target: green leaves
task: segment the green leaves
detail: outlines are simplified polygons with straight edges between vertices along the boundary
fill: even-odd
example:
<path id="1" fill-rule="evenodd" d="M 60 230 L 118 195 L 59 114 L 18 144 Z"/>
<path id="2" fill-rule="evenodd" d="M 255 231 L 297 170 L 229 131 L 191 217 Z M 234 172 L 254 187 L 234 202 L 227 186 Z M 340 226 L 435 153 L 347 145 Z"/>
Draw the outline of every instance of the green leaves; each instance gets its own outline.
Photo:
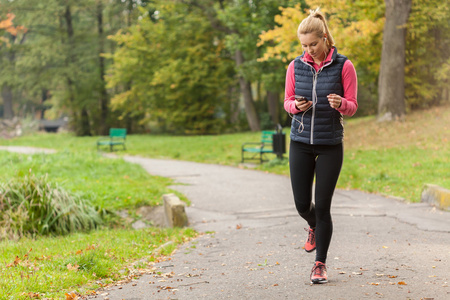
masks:
<path id="1" fill-rule="evenodd" d="M 111 56 L 114 61 L 108 80 L 108 86 L 123 90 L 128 84 L 129 88 L 113 97 L 112 104 L 115 110 L 121 110 L 124 114 L 143 109 L 148 113 L 141 116 L 146 124 L 153 123 L 157 126 L 174 133 L 183 133 L 198 134 L 214 132 L 220 124 L 222 120 L 214 118 L 215 113 L 221 110 L 227 103 L 227 89 L 231 80 L 229 73 L 231 61 L 222 55 L 221 50 L 223 44 L 217 38 L 217 33 L 210 26 L 206 19 L 200 15 L 186 12 L 184 4 L 156 2 L 155 6 L 158 11 L 158 17 L 156 21 L 151 18 L 142 18 L 137 25 L 130 28 L 128 33 L 119 33 L 111 37 L 121 47 Z"/>

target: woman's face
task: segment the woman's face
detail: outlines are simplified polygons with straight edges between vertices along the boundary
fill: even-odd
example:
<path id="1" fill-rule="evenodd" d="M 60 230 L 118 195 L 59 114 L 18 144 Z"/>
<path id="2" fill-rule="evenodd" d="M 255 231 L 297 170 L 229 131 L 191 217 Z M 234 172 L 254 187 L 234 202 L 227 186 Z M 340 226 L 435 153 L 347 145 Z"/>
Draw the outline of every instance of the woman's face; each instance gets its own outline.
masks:
<path id="1" fill-rule="evenodd" d="M 300 34 L 299 37 L 302 46 L 305 51 L 313 58 L 315 62 L 319 61 L 320 62 L 324 60 L 325 56 L 328 51 L 327 45 L 325 40 L 324 38 L 326 37 L 319 37 L 314 33 L 310 33 L 306 34 Z"/>

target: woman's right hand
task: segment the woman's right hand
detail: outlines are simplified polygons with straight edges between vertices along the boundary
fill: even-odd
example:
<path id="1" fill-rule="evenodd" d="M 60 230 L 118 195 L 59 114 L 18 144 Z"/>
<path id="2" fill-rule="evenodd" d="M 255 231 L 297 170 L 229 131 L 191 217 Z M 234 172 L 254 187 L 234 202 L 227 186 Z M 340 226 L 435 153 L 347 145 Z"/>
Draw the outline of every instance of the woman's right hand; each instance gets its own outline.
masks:
<path id="1" fill-rule="evenodd" d="M 297 109 L 301 111 L 305 111 L 312 105 L 312 101 L 305 100 L 304 102 L 303 100 L 301 101 L 295 100 L 295 104 Z"/>

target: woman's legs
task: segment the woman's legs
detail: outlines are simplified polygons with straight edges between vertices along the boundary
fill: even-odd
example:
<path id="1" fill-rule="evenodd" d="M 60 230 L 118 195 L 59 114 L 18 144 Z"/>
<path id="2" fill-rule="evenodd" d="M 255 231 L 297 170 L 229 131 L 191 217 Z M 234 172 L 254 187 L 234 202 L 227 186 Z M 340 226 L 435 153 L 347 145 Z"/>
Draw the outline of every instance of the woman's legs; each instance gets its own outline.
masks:
<path id="1" fill-rule="evenodd" d="M 327 253 L 331 239 L 333 227 L 330 211 L 332 198 L 342 165 L 343 157 L 343 151 L 342 144 L 329 146 L 325 145 L 309 145 L 291 141 L 290 148 L 290 167 L 291 181 L 294 197 L 295 204 L 300 216 L 306 220 L 310 227 L 315 228 L 315 235 L 317 248 L 316 257 L 316 261 L 326 262 Z M 315 201 L 315 207 L 312 203 L 312 187 L 315 174 L 316 176 Z"/>

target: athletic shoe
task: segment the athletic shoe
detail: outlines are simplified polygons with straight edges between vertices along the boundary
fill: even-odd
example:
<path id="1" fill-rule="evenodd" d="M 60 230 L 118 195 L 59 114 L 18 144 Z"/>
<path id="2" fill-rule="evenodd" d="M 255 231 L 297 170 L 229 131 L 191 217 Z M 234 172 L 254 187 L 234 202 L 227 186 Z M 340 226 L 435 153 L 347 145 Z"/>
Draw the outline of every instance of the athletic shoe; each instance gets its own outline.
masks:
<path id="1" fill-rule="evenodd" d="M 304 229 L 307 231 L 308 231 L 308 237 L 306 242 L 304 248 L 306 252 L 311 252 L 315 250 L 316 248 L 315 232 L 315 228 Z"/>
<path id="2" fill-rule="evenodd" d="M 316 284 L 327 283 L 327 272 L 325 264 L 321 262 L 317 261 L 316 260 L 314 267 L 312 268 L 311 275 L 311 282 L 312 284 Z"/>

